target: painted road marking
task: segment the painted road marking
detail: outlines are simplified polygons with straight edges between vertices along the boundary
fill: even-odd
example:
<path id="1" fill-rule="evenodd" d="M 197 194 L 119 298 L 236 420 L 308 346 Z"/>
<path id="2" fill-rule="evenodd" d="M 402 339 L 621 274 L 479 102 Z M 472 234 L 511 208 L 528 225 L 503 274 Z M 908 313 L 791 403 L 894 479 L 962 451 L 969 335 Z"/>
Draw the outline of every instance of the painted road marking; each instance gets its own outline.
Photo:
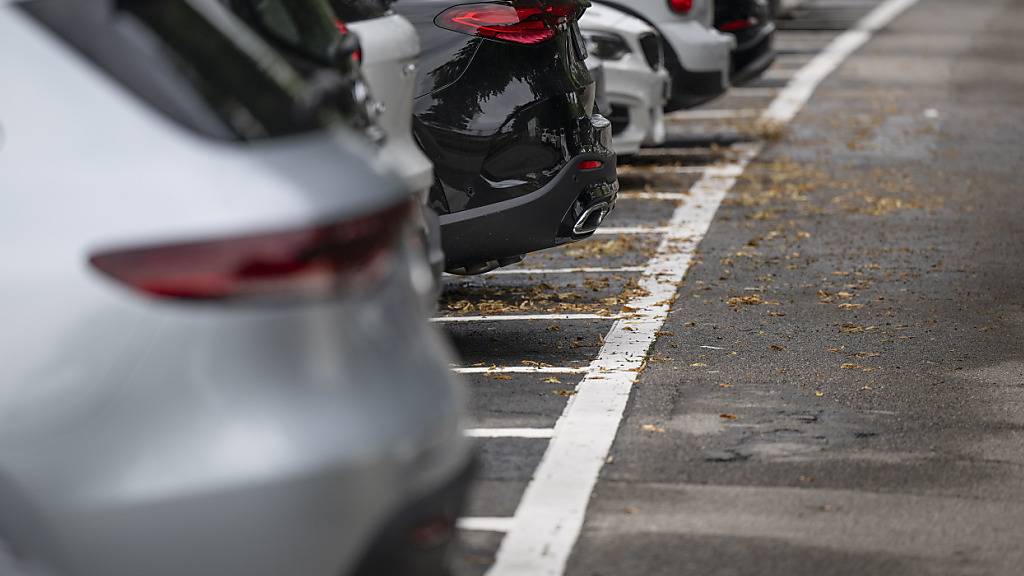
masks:
<path id="1" fill-rule="evenodd" d="M 615 321 L 596 360 L 590 366 L 594 370 L 583 379 L 556 424 L 555 433 L 517 509 L 488 576 L 561 576 L 582 528 L 591 494 L 615 437 L 632 389 L 649 351 L 670 310 L 671 303 L 690 264 L 698 241 L 706 233 L 725 194 L 732 188 L 751 160 L 761 152 L 762 144 L 733 147 L 740 152 L 732 163 L 712 169 L 690 189 L 698 204 L 677 206 L 670 228 L 639 282 L 648 294 L 630 301 L 629 306 L 639 312 L 631 318 Z M 824 79 L 877 31 L 913 5 L 918 0 L 886 0 L 853 28 L 837 37 L 826 49 L 799 72 L 761 117 L 764 121 L 786 123 L 796 115 Z"/>
<path id="2" fill-rule="evenodd" d="M 669 226 L 654 227 L 648 226 L 638 226 L 634 227 L 615 227 L 599 228 L 594 235 L 633 235 L 656 234 L 664 234 L 672 231 Z"/>
<path id="3" fill-rule="evenodd" d="M 581 314 L 537 314 L 533 315 L 504 315 L 482 316 L 452 316 L 436 317 L 430 320 L 436 323 L 460 323 L 483 322 L 518 321 L 565 321 L 588 320 L 615 320 L 621 318 L 621 315 Z"/>
<path id="4" fill-rule="evenodd" d="M 762 110 L 754 109 L 698 109 L 694 110 L 687 110 L 674 112 L 666 115 L 666 120 L 673 121 L 696 121 L 719 120 L 725 120 L 745 118 L 757 118 L 760 114 Z"/>
<path id="5" fill-rule="evenodd" d="M 644 192 L 640 193 L 619 193 L 619 199 L 638 200 L 678 201 L 685 201 L 689 199 L 689 195 L 685 193 L 659 192 Z"/>
<path id="6" fill-rule="evenodd" d="M 509 374 L 513 373 L 518 374 L 582 374 L 587 372 L 588 368 L 574 367 L 525 366 L 493 366 L 489 367 L 457 367 L 452 370 L 460 374 Z"/>
<path id="7" fill-rule="evenodd" d="M 743 172 L 747 164 L 760 150 L 760 145 L 740 147 L 736 163 L 709 169 L 708 174 L 693 186 L 691 194 L 697 202 L 692 206 L 679 206 L 674 212 L 669 230 L 639 281 L 646 294 L 629 302 L 627 306 L 638 311 L 630 318 L 617 321 L 605 339 L 603 347 L 555 426 L 555 434 L 517 509 L 512 529 L 503 541 L 490 576 L 558 575 L 562 572 L 580 531 L 592 490 L 614 439 L 634 382 L 645 361 L 650 347 L 668 315 L 672 300 L 688 268 L 699 240 L 706 232 L 723 197 Z"/>
<path id="8" fill-rule="evenodd" d="M 652 173 L 659 174 L 687 174 L 702 175 L 708 166 L 619 166 L 619 174 L 632 174 L 636 173 L 643 174 L 648 174 Z M 620 192 L 619 196 L 620 198 L 624 195 Z"/>
<path id="9" fill-rule="evenodd" d="M 458 520 L 457 525 L 458 529 L 474 531 L 502 533 L 508 532 L 511 528 L 514 518 L 488 517 L 466 517 Z"/>
<path id="10" fill-rule="evenodd" d="M 465 431 L 465 435 L 474 438 L 486 438 L 490 439 L 505 438 L 549 439 L 553 437 L 554 429 L 550 428 L 484 428 L 480 429 L 469 429 Z"/>
<path id="11" fill-rule="evenodd" d="M 771 104 L 762 117 L 762 122 L 784 124 L 792 120 L 808 101 L 822 81 L 826 78 L 844 61 L 852 54 L 870 40 L 875 33 L 917 2 L 919 0 L 887 0 L 876 8 L 852 28 L 836 38 L 808 64 L 794 74 L 792 79 Z"/>
<path id="12" fill-rule="evenodd" d="M 629 266 L 625 267 L 590 267 L 568 268 L 505 268 L 499 269 L 489 272 L 477 277 L 449 276 L 452 278 L 478 279 L 484 277 L 498 275 L 542 275 L 546 274 L 550 275 L 567 274 L 609 274 L 642 272 L 644 268 L 640 266 Z"/>

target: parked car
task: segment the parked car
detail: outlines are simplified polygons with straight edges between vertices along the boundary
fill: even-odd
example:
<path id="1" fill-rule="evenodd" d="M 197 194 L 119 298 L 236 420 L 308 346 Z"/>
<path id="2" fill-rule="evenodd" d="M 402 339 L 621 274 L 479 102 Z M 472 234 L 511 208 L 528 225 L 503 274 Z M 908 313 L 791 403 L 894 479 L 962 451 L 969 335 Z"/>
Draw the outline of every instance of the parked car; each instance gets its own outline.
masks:
<path id="1" fill-rule="evenodd" d="M 0 5 L 0 107 L 1 246 L 5 253 L 0 357 L 0 561 L 4 576 L 44 573 L 53 576 L 225 576 L 440 574 L 470 467 L 470 450 L 460 428 L 462 395 L 448 368 L 448 351 L 427 323 L 409 271 L 426 263 L 404 241 L 411 201 L 402 183 L 376 169 L 360 138 L 338 126 L 338 107 L 329 104 L 330 85 L 312 85 L 213 0 L 46 0 Z"/>
<path id="2" fill-rule="evenodd" d="M 731 67 L 733 83 L 741 84 L 757 77 L 762 73 L 774 62 L 776 55 L 773 44 L 773 40 L 776 27 L 774 22 L 772 9 L 767 0 L 715 0 L 715 26 L 718 30 L 733 35 L 738 43 L 733 51 Z"/>
<path id="3" fill-rule="evenodd" d="M 363 74 L 368 83 L 379 112 L 378 122 L 388 136 L 382 152 L 387 161 L 422 199 L 424 207 L 424 225 L 427 231 L 428 257 L 437 279 L 444 269 L 444 255 L 440 238 L 440 226 L 437 212 L 430 207 L 430 189 L 434 182 L 433 164 L 423 153 L 414 139 L 412 125 L 417 63 L 420 53 L 420 42 L 415 30 L 407 20 L 390 10 L 391 0 L 330 0 L 331 7 L 342 22 L 360 38 Z"/>
<path id="4" fill-rule="evenodd" d="M 338 12 L 325 0 L 221 0 L 235 13 L 288 58 L 291 64 L 311 79 L 334 72 L 341 75 L 347 87 L 338 103 L 351 124 L 362 130 L 377 144 L 379 160 L 400 175 L 411 192 L 421 199 L 421 210 L 415 214 L 423 231 L 422 239 L 434 272 L 434 286 L 424 294 L 433 300 L 439 287 L 443 263 L 437 214 L 428 205 L 428 194 L 433 181 L 433 167 L 414 141 L 411 128 L 413 91 L 415 86 L 415 61 L 419 51 L 418 39 L 408 22 L 374 2 L 336 2 Z"/>
<path id="5" fill-rule="evenodd" d="M 596 84 L 586 65 L 586 50 L 577 22 L 587 3 L 583 0 L 563 0 L 542 4 L 532 0 L 515 0 L 509 3 L 462 3 L 451 0 L 401 0 L 393 8 L 412 22 L 420 36 L 423 51 L 417 76 L 417 96 L 414 107 L 414 132 L 420 145 L 435 164 L 436 181 L 431 193 L 432 205 L 439 211 L 448 272 L 471 275 L 520 261 L 528 253 L 590 237 L 614 205 L 618 189 L 616 157 L 611 147 L 611 123 L 596 109 Z"/>
<path id="6" fill-rule="evenodd" d="M 621 11 L 605 6 L 592 6 L 581 19 L 580 24 L 592 58 L 603 63 L 609 109 L 608 117 L 612 124 L 614 148 L 619 156 L 637 154 L 642 145 L 658 145 L 665 141 L 666 131 L 663 111 L 669 97 L 671 81 L 664 64 L 662 41 L 656 30 L 644 22 Z"/>
<path id="7" fill-rule="evenodd" d="M 662 37 L 665 60 L 672 79 L 672 93 L 665 111 L 669 112 L 692 107 L 714 99 L 723 94 L 730 87 L 730 56 L 736 39 L 713 28 L 714 0 L 603 0 L 598 3 L 618 9 L 643 20 L 656 29 Z"/>

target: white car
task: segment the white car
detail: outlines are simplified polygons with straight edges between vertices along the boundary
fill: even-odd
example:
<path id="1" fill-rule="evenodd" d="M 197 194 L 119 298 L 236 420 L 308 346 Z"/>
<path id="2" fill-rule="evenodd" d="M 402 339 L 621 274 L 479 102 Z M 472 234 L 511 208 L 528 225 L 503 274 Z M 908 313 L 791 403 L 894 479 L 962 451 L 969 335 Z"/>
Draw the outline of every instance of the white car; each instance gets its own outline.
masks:
<path id="1" fill-rule="evenodd" d="M 423 225 L 427 228 L 428 258 L 438 278 L 444 268 L 444 256 L 440 241 L 440 228 L 437 213 L 426 207 L 434 178 L 433 165 L 414 140 L 412 128 L 413 108 L 416 86 L 417 61 L 420 55 L 420 42 L 414 27 L 403 17 L 389 10 L 386 2 L 359 0 L 330 0 L 331 6 L 347 27 L 357 34 L 362 46 L 362 73 L 377 104 L 378 123 L 387 135 L 381 155 L 387 165 L 391 167 L 422 200 L 425 208 Z"/>
<path id="2" fill-rule="evenodd" d="M 724 94 L 730 86 L 731 53 L 737 42 L 732 36 L 720 32 L 714 28 L 714 0 L 602 0 L 598 3 L 610 6 L 639 18 L 655 28 L 663 38 L 666 66 L 672 78 L 672 89 L 666 112 L 695 106 Z"/>
<path id="3" fill-rule="evenodd" d="M 365 142 L 337 125 L 330 87 L 308 82 L 215 0 L 51 0 L 10 3 L 0 0 L 0 246 L 3 250 L 0 398 L 0 573 L 4 576 L 378 576 L 387 574 L 442 573 L 472 455 L 461 429 L 462 392 L 449 369 L 449 350 L 428 323 L 408 270 L 427 265 L 403 240 L 413 202 L 401 182 L 375 169 Z"/>
<path id="4" fill-rule="evenodd" d="M 606 95 L 609 107 L 608 117 L 612 124 L 614 148 L 619 156 L 637 154 L 643 145 L 658 145 L 665 141 L 664 109 L 670 93 L 671 79 L 664 65 L 662 41 L 656 30 L 641 20 L 611 7 L 595 5 L 588 9 L 580 21 L 580 28 L 587 42 L 590 55 L 603 63 Z"/>

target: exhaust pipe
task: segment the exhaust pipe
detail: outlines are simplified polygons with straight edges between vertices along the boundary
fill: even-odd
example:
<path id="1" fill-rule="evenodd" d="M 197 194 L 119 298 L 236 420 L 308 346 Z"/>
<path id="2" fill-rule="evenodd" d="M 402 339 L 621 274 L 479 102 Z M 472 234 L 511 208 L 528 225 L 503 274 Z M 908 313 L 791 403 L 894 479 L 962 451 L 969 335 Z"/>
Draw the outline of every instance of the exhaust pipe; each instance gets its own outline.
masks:
<path id="1" fill-rule="evenodd" d="M 608 202 L 601 202 L 586 209 L 576 222 L 573 228 L 573 235 L 580 236 L 590 234 L 596 231 L 610 211 L 610 206 Z"/>

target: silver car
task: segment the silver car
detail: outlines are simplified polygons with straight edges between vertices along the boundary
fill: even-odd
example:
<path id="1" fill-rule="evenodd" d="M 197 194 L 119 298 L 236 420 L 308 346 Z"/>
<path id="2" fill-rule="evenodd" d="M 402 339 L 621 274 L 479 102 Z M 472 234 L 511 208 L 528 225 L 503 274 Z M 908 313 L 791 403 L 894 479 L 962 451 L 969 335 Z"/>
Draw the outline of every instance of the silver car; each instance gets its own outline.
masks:
<path id="1" fill-rule="evenodd" d="M 666 111 L 673 111 L 698 105 L 722 95 L 730 86 L 731 53 L 735 45 L 735 39 L 714 29 L 714 0 L 602 0 L 599 4 L 607 5 L 630 14 L 643 20 L 655 28 L 662 36 L 667 67 L 672 79 L 672 91 Z"/>
<path id="2" fill-rule="evenodd" d="M 660 37 L 655 29 L 639 19 L 607 6 L 593 5 L 581 18 L 580 27 L 587 42 L 590 55 L 603 63 L 608 116 L 612 124 L 615 150 L 619 157 L 638 153 L 642 145 L 657 145 L 665 142 L 666 132 L 663 110 L 668 98 L 671 84 L 669 75 L 664 65 L 663 51 Z"/>
<path id="3" fill-rule="evenodd" d="M 335 128 L 315 92 L 215 1 L 193 0 L 110 1 L 50 0 L 0 5 L 0 190 L 0 243 L 5 255 L 0 300 L 4 303 L 0 350 L 0 573 L 63 576 L 319 576 L 439 573 L 472 458 L 461 425 L 461 392 L 447 369 L 449 354 L 427 323 L 410 279 L 410 267 L 425 267 L 402 242 L 410 205 L 404 186 L 370 166 L 367 152 Z"/>

